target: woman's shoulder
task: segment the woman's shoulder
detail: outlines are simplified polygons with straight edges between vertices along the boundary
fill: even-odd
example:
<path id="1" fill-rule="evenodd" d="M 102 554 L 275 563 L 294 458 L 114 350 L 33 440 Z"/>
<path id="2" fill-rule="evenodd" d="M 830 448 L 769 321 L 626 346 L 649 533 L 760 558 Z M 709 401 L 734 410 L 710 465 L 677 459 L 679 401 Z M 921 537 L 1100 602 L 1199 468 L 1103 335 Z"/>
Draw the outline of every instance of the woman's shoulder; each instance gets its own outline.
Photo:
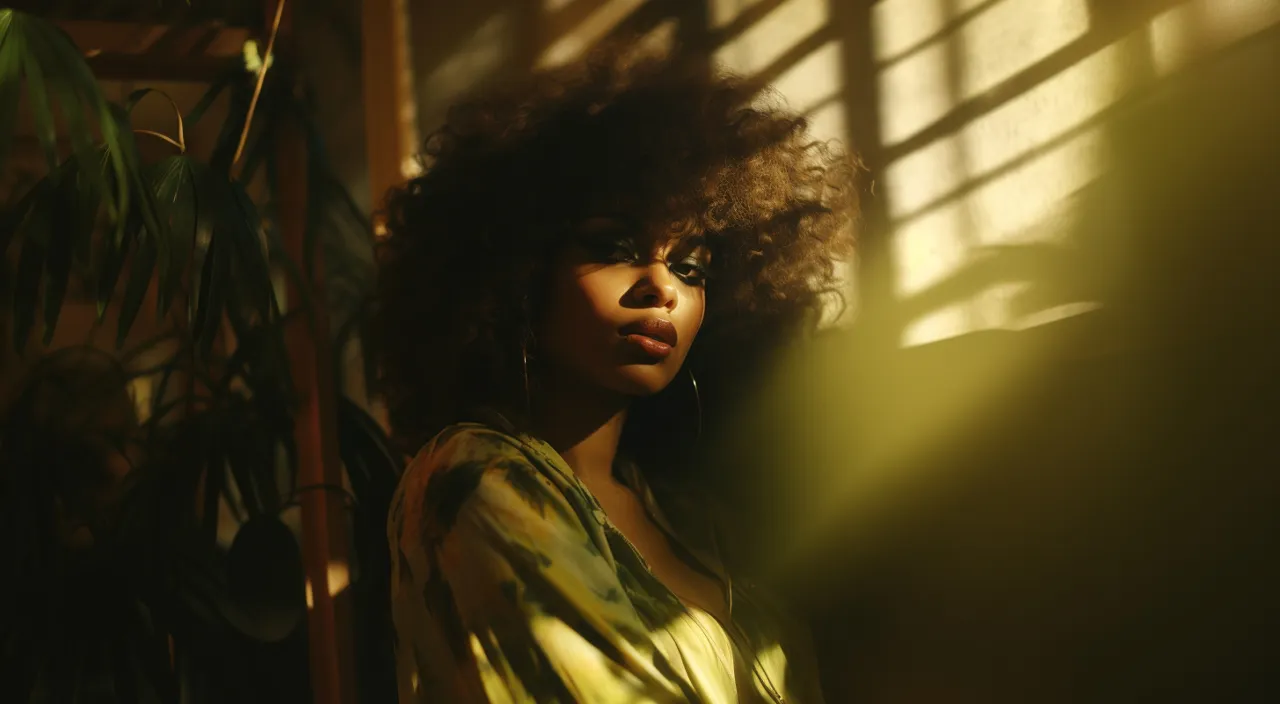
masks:
<path id="1" fill-rule="evenodd" d="M 410 462 L 409 471 L 438 471 L 472 463 L 526 457 L 527 451 L 520 439 L 499 426 L 478 422 L 461 422 L 445 427 L 423 446 Z"/>
<path id="2" fill-rule="evenodd" d="M 545 517 L 547 505 L 566 508 L 567 499 L 554 480 L 555 472 L 528 441 L 501 428 L 483 423 L 466 422 L 449 426 L 441 431 L 421 449 L 411 462 L 401 482 L 401 495 L 419 517 L 443 532 L 447 532 L 464 509 L 485 512 L 498 512 L 509 517 L 532 511 Z M 560 510 L 555 513 L 572 513 Z"/>

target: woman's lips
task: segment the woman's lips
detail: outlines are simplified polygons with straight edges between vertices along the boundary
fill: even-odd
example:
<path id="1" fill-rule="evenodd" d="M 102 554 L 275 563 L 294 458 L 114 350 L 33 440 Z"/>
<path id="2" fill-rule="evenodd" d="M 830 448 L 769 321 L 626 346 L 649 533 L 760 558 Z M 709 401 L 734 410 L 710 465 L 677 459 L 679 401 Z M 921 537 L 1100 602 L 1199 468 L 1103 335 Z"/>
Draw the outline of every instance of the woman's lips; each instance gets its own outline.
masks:
<path id="1" fill-rule="evenodd" d="M 619 332 L 628 344 L 641 351 L 652 360 L 657 361 L 664 359 L 672 353 L 674 347 L 677 343 L 678 335 L 676 328 L 671 322 L 660 318 L 652 317 L 633 322 L 620 328 Z"/>
<path id="2" fill-rule="evenodd" d="M 648 336 L 634 333 L 625 336 L 624 340 L 632 346 L 642 351 L 647 355 L 657 360 L 664 359 L 670 355 L 673 350 L 672 346 L 666 343 Z"/>

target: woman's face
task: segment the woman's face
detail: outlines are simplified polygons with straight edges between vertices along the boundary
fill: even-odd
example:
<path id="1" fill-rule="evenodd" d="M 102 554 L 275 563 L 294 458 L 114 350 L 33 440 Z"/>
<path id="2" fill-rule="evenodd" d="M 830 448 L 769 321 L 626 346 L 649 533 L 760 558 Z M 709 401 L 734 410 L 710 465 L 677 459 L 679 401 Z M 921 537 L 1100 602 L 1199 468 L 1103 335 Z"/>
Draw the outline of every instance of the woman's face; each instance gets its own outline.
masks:
<path id="1" fill-rule="evenodd" d="M 540 361 L 551 366 L 556 373 L 628 396 L 648 396 L 664 389 L 678 373 L 701 326 L 705 310 L 705 281 L 710 252 L 701 238 L 656 236 L 619 218 L 599 217 L 584 221 L 575 232 L 573 241 L 556 256 L 552 265 L 546 311 L 537 332 L 537 348 Z"/>

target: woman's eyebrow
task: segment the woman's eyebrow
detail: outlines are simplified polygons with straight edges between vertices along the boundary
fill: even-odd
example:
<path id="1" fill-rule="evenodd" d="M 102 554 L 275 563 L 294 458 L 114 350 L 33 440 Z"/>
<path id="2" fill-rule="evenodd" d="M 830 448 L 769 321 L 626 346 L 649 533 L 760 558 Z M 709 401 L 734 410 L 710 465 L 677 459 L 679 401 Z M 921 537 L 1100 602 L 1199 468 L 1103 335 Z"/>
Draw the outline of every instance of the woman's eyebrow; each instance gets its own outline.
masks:
<path id="1" fill-rule="evenodd" d="M 582 232 L 593 233 L 612 233 L 630 230 L 633 224 L 626 216 L 608 214 L 610 215 L 595 215 L 585 218 L 578 222 L 577 229 Z"/>
<path id="2" fill-rule="evenodd" d="M 670 242 L 669 252 L 690 253 L 702 249 L 708 249 L 707 238 L 703 235 L 699 234 L 676 238 Z"/>

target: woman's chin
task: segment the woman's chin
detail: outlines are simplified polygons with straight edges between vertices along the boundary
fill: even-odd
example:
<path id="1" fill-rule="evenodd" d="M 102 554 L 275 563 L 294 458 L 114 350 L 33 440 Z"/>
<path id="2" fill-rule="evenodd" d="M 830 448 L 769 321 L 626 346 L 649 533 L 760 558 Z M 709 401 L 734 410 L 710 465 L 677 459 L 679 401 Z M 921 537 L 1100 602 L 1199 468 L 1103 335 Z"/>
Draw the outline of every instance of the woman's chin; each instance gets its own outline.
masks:
<path id="1" fill-rule="evenodd" d="M 630 396 L 641 397 L 647 397 L 657 394 L 667 387 L 672 381 L 673 375 L 662 365 L 653 365 L 639 366 L 631 365 L 620 370 L 616 384 L 615 389 Z"/>

